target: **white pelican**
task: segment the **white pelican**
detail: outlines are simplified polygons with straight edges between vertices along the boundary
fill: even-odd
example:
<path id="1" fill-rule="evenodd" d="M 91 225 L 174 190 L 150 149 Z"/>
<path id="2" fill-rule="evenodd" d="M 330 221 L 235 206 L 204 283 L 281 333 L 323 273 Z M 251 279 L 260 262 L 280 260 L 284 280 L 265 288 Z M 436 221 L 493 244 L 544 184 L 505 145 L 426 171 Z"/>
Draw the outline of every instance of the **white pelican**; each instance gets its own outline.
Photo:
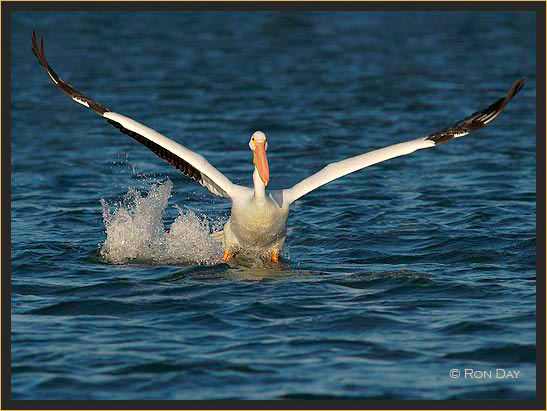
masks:
<path id="1" fill-rule="evenodd" d="M 523 79 L 516 81 L 505 96 L 483 110 L 475 113 L 445 129 L 424 137 L 386 147 L 330 164 L 319 171 L 290 188 L 281 190 L 265 191 L 270 178 L 266 153 L 268 146 L 266 135 L 260 131 L 254 132 L 248 144 L 254 155 L 253 189 L 234 184 L 199 154 L 132 119 L 113 111 L 85 96 L 60 78 L 47 63 L 44 50 L 44 40 L 42 35 L 40 48 L 33 31 L 32 40 L 34 53 L 55 85 L 75 101 L 91 109 L 121 131 L 144 145 L 158 156 L 209 190 L 213 194 L 230 199 L 232 203 L 231 215 L 219 237 L 223 240 L 225 262 L 233 258 L 234 254 L 243 250 L 265 255 L 273 261 L 278 263 L 279 253 L 286 238 L 286 226 L 290 205 L 309 192 L 345 175 L 389 159 L 412 153 L 418 150 L 432 147 L 466 135 L 492 122 L 502 111 L 510 100 L 520 91 L 524 83 Z"/>

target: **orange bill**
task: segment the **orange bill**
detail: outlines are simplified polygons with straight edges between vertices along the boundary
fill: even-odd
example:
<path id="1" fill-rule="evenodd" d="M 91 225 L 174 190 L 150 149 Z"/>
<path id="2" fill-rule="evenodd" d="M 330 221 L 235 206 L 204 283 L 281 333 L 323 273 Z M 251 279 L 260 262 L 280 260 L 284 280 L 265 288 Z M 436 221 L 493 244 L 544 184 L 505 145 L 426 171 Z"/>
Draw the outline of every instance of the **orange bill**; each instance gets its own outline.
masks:
<path id="1" fill-rule="evenodd" d="M 265 142 L 257 142 L 254 154 L 255 154 L 255 164 L 258 171 L 259 175 L 265 186 L 267 186 L 269 179 L 269 168 L 265 148 Z"/>

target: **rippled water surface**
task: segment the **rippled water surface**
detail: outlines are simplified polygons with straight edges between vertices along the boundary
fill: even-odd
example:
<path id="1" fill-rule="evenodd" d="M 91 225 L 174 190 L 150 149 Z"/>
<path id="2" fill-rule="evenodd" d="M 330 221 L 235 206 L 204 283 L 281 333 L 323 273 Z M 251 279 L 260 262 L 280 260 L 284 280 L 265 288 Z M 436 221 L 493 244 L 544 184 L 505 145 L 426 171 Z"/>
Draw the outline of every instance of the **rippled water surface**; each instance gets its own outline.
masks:
<path id="1" fill-rule="evenodd" d="M 336 398 L 417 399 L 533 399 L 535 395 L 535 199 L 535 16 L 527 13 L 16 13 L 12 25 L 12 391 L 14 399 L 299 399 Z M 292 206 L 281 265 L 261 263 L 244 256 L 233 265 L 221 264 L 222 248 L 208 233 L 219 230 L 229 215 L 230 205 L 176 171 L 146 149 L 55 89 L 29 50 L 32 29 L 45 33 L 49 63 L 71 84 L 108 107 L 139 120 L 200 153 L 237 184 L 252 185 L 252 157 L 246 144 L 253 130 L 262 130 L 268 134 L 272 189 L 291 186 L 328 163 L 433 132 L 499 99 L 516 79 L 527 76 L 526 86 L 492 125 L 458 141 L 370 167 L 310 193 Z M 519 379 L 449 377 L 450 369 L 518 370 Z"/>

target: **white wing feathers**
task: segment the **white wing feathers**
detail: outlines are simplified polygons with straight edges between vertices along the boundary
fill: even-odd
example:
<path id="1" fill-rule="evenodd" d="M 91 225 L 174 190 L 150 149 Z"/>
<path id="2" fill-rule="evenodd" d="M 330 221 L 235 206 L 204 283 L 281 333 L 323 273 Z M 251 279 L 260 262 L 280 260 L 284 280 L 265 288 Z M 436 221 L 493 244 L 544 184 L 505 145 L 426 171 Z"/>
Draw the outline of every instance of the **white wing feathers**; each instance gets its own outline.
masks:
<path id="1" fill-rule="evenodd" d="M 157 155 L 165 160 L 188 176 L 195 180 L 214 194 L 220 196 L 230 198 L 237 186 L 215 168 L 201 155 L 194 152 L 150 128 L 130 118 L 114 112 L 106 112 L 102 115 L 112 124 L 121 131 L 131 136 L 145 145 Z"/>
<path id="2" fill-rule="evenodd" d="M 115 127 L 144 145 L 158 156 L 191 178 L 210 190 L 215 195 L 231 198 L 239 191 L 246 188 L 234 184 L 208 162 L 205 158 L 148 127 L 120 114 L 114 112 L 85 96 L 60 78 L 48 64 L 45 55 L 43 36 L 39 47 L 33 31 L 32 42 L 33 46 L 32 50 L 54 84 L 63 92 L 77 102 L 91 109 L 106 119 Z"/>
<path id="3" fill-rule="evenodd" d="M 435 146 L 463 136 L 481 128 L 488 124 L 501 113 L 507 104 L 520 90 L 523 86 L 525 80 L 521 79 L 515 82 L 505 97 L 500 99 L 485 109 L 475 113 L 445 129 L 422 138 L 394 145 L 327 165 L 323 169 L 292 187 L 283 191 L 283 200 L 290 204 L 311 191 L 336 179 L 356 171 L 393 158 L 413 153 L 414 151 Z"/>
<path id="4" fill-rule="evenodd" d="M 205 158 L 155 131 L 129 118 L 114 112 L 85 96 L 60 78 L 48 64 L 45 56 L 43 36 L 39 48 L 34 31 L 32 37 L 32 50 L 54 84 L 75 101 L 91 109 L 106 119 L 116 128 L 143 144 L 158 156 L 217 195 L 231 198 L 247 188 L 234 184 L 208 162 Z M 284 202 L 289 204 L 313 190 L 338 178 L 361 169 L 392 158 L 409 154 L 417 150 L 432 147 L 466 135 L 492 122 L 503 110 L 509 101 L 520 91 L 524 83 L 523 79 L 515 82 L 505 97 L 500 99 L 482 111 L 477 112 L 445 129 L 425 137 L 380 149 L 331 164 L 289 189 L 282 190 Z"/>
<path id="5" fill-rule="evenodd" d="M 284 201 L 288 201 L 289 204 L 313 190 L 338 178 L 380 162 L 396 157 L 412 153 L 417 150 L 434 146 L 435 143 L 424 138 L 414 140 L 394 145 L 363 154 L 337 162 L 328 165 L 318 172 L 300 182 L 291 188 L 283 191 L 283 197 Z"/>

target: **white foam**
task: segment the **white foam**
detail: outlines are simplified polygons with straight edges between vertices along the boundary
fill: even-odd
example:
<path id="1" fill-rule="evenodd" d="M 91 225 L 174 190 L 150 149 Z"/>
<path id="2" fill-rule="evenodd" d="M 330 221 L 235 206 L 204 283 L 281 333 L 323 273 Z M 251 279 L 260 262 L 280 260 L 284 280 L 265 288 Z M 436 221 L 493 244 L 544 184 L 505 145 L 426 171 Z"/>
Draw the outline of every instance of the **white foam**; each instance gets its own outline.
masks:
<path id="1" fill-rule="evenodd" d="M 220 222 L 210 223 L 206 217 L 197 215 L 191 211 L 186 211 L 175 205 L 179 212 L 178 216 L 167 231 L 164 226 L 163 219 L 173 185 L 172 181 L 168 180 L 164 183 L 151 185 L 146 196 L 131 187 L 121 202 L 114 205 L 114 212 L 109 211 L 111 206 L 105 200 L 101 198 L 106 235 L 106 241 L 102 244 L 100 252 L 104 259 L 110 263 L 119 264 L 133 260 L 159 264 L 167 264 L 196 263 L 208 265 L 218 264 L 222 256 L 222 242 L 211 237 L 210 232 L 222 229 Z"/>

